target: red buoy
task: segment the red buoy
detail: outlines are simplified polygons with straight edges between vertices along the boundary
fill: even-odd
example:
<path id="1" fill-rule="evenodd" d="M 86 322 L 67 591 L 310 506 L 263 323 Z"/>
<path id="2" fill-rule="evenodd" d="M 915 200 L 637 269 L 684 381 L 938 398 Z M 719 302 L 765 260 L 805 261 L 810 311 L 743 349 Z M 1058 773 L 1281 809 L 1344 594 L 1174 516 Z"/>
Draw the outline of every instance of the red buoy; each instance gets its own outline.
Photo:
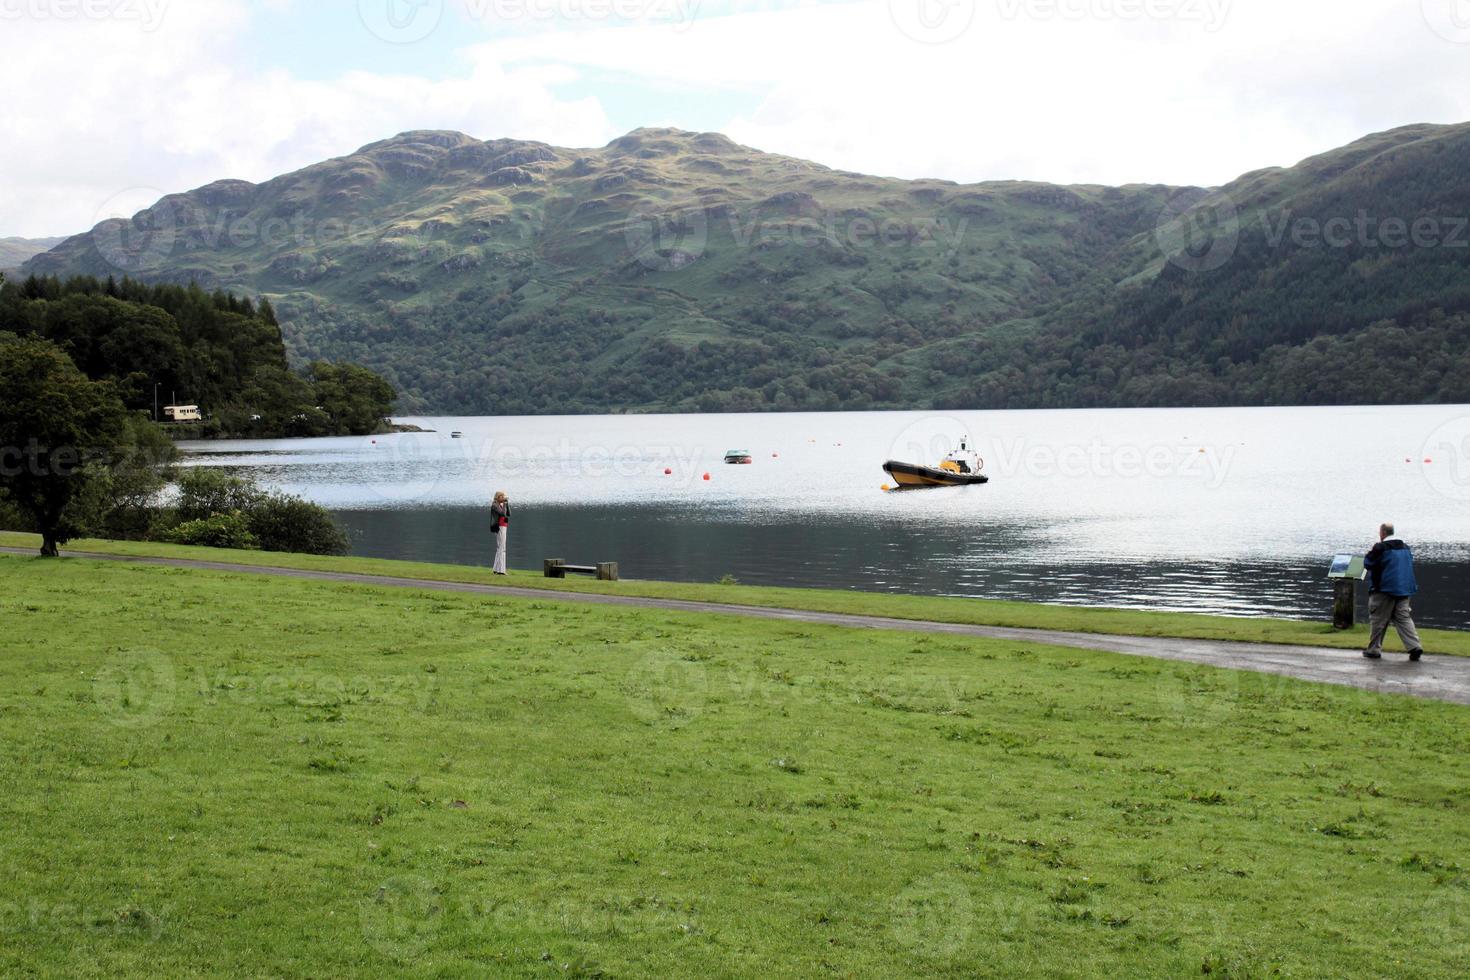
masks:
<path id="1" fill-rule="evenodd" d="M 706 472 L 703 476 L 703 480 L 707 482 L 711 481 L 711 474 Z"/>
<path id="2" fill-rule="evenodd" d="M 672 475 L 672 471 L 673 472 L 671 468 L 666 468 L 664 471 L 664 475 Z"/>

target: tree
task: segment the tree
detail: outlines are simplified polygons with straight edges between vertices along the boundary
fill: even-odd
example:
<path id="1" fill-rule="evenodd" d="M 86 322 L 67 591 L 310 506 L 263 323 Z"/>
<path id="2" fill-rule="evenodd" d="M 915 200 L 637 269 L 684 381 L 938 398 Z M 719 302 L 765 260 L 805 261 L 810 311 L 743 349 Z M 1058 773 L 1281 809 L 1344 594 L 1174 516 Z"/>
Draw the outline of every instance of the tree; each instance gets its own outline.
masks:
<path id="1" fill-rule="evenodd" d="M 319 407 L 327 413 L 337 435 L 363 435 L 374 431 L 391 409 L 395 394 L 393 387 L 383 378 L 368 369 L 350 363 L 334 364 L 314 362 L 309 369 Z"/>
<path id="2" fill-rule="evenodd" d="M 0 459 L 0 486 L 13 505 L 32 520 L 43 539 L 42 556 L 55 558 L 60 547 L 83 528 L 83 508 L 91 493 L 117 463 L 116 451 L 128 426 L 128 413 L 110 385 L 89 380 L 61 350 L 49 342 L 0 333 Z"/>
<path id="3" fill-rule="evenodd" d="M 127 540 L 143 540 L 149 537 L 158 514 L 159 495 L 168 482 L 179 453 L 171 440 L 141 412 L 133 412 L 112 456 L 113 463 L 91 489 L 92 504 L 78 511 L 78 520 L 83 522 L 88 536 Z"/>
<path id="4" fill-rule="evenodd" d="M 31 277 L 22 284 L 0 282 L 0 331 L 43 338 L 57 344 L 90 379 L 112 381 L 124 404 L 133 409 L 154 409 L 156 392 L 202 407 L 205 417 L 203 436 L 277 437 L 367 433 L 376 429 L 395 396 L 387 382 L 361 368 L 323 367 L 323 402 L 314 382 L 291 370 L 280 326 L 270 305 L 222 292 L 208 293 L 198 287 L 78 276 L 65 280 Z M 331 402 L 334 412 L 316 408 Z"/>
<path id="5" fill-rule="evenodd" d="M 117 379 L 120 396 L 131 409 L 151 408 L 155 382 L 167 393 L 189 385 L 188 356 L 180 339 L 178 323 L 166 312 L 158 307 L 126 302 L 106 296 L 74 293 L 47 305 L 42 318 L 44 337 L 64 349 L 80 370 L 93 379 Z"/>

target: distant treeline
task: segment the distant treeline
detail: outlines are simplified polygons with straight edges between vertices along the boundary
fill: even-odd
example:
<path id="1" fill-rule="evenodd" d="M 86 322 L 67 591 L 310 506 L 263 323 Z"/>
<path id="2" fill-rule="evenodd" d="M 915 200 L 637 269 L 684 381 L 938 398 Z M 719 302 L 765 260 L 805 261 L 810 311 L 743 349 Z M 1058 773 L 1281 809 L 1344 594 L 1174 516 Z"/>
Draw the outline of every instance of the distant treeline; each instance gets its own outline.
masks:
<path id="1" fill-rule="evenodd" d="M 365 434 L 376 430 L 390 410 L 396 393 L 387 381 L 367 369 L 349 364 L 312 363 L 303 375 L 290 370 L 276 314 L 267 299 L 257 302 L 220 291 L 208 292 L 195 285 L 146 284 L 132 279 L 31 277 L 19 282 L 0 282 L 0 331 L 47 341 L 61 349 L 88 378 L 110 382 L 127 408 L 151 413 L 172 401 L 199 405 L 207 417 L 200 433 L 207 437 L 263 437 Z"/>

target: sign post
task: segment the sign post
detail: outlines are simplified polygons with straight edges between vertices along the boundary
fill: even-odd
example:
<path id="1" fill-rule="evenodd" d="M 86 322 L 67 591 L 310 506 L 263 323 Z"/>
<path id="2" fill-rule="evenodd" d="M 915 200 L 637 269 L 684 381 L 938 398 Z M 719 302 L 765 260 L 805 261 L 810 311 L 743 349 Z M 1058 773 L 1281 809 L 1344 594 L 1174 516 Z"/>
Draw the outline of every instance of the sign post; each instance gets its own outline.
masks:
<path id="1" fill-rule="evenodd" d="M 1335 629 L 1351 629 L 1355 624 L 1355 617 L 1357 602 L 1357 583 L 1365 577 L 1364 561 L 1363 557 L 1344 553 L 1335 556 L 1328 573 L 1334 584 L 1333 625 Z"/>

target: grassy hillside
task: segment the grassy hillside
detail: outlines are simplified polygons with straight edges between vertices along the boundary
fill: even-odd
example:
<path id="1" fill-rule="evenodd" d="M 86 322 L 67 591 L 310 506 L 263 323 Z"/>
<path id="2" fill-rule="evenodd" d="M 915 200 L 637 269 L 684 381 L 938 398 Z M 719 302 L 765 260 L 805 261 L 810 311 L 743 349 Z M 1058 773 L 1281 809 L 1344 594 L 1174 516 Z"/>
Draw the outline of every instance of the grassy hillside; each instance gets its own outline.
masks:
<path id="1" fill-rule="evenodd" d="M 43 253 L 60 244 L 64 238 L 47 238 L 31 239 L 16 237 L 0 237 L 0 271 L 17 269 L 25 262 L 34 256 Z"/>
<path id="2" fill-rule="evenodd" d="M 653 613 L 132 567 L 0 557 L 4 615 L 17 622 L 0 663 L 0 793 L 7 831 L 0 973 L 52 975 L 486 976 L 1307 975 L 1460 976 L 1466 958 L 1470 763 L 1463 708 L 1251 675 L 1039 647 Z"/>
<path id="3" fill-rule="evenodd" d="M 1321 222 L 1366 211 L 1376 221 L 1450 220 L 1467 212 L 1469 127 L 1418 127 L 1381 134 L 1293 167 L 1252 173 L 1208 196 L 1198 189 L 893 180 L 846 172 L 737 145 L 719 134 L 640 129 L 601 148 L 573 150 L 514 140 L 480 141 L 456 132 L 411 132 L 259 185 L 229 180 L 168 198 L 130 222 L 107 222 L 27 264 L 35 273 L 122 272 L 265 294 L 277 304 L 294 358 L 349 359 L 380 370 L 397 382 L 407 410 L 498 413 L 654 409 L 693 410 L 1337 401 L 1361 358 L 1315 345 L 1345 343 L 1379 321 L 1457 313 L 1467 306 L 1466 248 L 1297 247 L 1295 238 L 1261 247 L 1263 218 Z M 1466 384 L 1453 359 L 1446 369 L 1410 371 L 1393 401 L 1457 399 Z M 1462 339 L 1460 323 L 1406 339 L 1432 362 Z"/>

